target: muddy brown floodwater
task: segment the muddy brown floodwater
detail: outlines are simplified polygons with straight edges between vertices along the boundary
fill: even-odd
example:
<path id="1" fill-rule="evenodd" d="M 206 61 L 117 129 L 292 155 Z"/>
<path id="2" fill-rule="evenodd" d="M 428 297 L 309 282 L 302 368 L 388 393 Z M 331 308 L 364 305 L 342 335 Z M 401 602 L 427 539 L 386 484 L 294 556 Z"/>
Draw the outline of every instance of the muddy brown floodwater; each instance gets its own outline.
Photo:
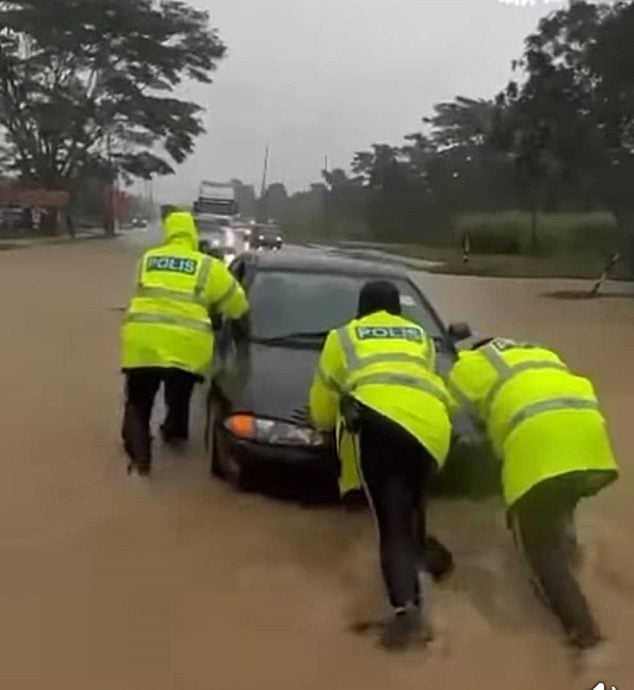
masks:
<path id="1" fill-rule="evenodd" d="M 371 639 L 353 636 L 346 628 L 356 617 L 379 613 L 382 601 L 377 579 L 373 527 L 368 515 L 341 515 L 335 508 L 305 509 L 260 496 L 241 496 L 210 480 L 200 445 L 181 458 L 159 450 L 155 476 L 148 485 L 127 478 L 118 441 L 121 382 L 118 372 L 118 310 L 127 301 L 137 251 L 120 242 L 87 243 L 0 253 L 2 427 L 0 473 L 0 687 L 9 690 L 401 690 L 428 688 L 583 689 L 592 685 L 571 673 L 569 657 L 559 642 L 556 627 L 531 596 L 517 567 L 497 503 L 437 502 L 432 507 L 432 526 L 455 552 L 459 569 L 445 586 L 427 588 L 437 640 L 427 652 L 392 656 L 376 648 Z M 631 449 L 634 445 L 633 377 L 634 300 L 614 298 L 592 302 L 548 299 L 542 293 L 575 288 L 565 281 L 505 281 L 421 275 L 417 276 L 446 319 L 468 319 L 480 332 L 539 338 L 561 349 L 569 360 L 596 380 L 624 470 L 619 484 L 581 509 L 580 530 L 585 547 L 584 586 L 617 653 L 613 668 L 596 679 L 623 689 L 634 687 L 634 512 Z"/>

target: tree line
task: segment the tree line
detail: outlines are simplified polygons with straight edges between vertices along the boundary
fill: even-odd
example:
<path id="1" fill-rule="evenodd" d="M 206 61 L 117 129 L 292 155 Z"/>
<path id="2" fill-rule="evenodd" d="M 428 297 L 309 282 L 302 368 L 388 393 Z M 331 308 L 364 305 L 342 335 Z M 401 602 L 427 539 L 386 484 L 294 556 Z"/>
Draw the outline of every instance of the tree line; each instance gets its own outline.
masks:
<path id="1" fill-rule="evenodd" d="M 575 2 L 568 9 L 550 13 L 525 40 L 523 52 L 513 64 L 514 78 L 498 93 L 486 98 L 459 97 L 437 105 L 418 131 L 405 136 L 400 144 L 378 143 L 355 155 L 348 169 L 326 170 L 320 183 L 289 197 L 282 185 L 272 185 L 254 206 L 253 193 L 243 189 L 258 216 L 273 216 L 295 231 L 329 237 L 343 235 L 385 241 L 447 243 L 458 218 L 467 213 L 524 210 L 533 217 L 533 245 L 539 245 L 538 214 L 549 211 L 609 211 L 619 226 L 618 248 L 634 268 L 634 202 L 630 189 L 634 164 L 634 2 L 620 0 L 607 4 Z M 0 2 L 0 162 L 4 174 L 25 184 L 69 191 L 77 198 L 99 195 L 95 186 L 172 174 L 193 151 L 197 139 L 204 133 L 204 106 L 176 95 L 187 80 L 209 85 L 227 50 L 206 13 L 176 0 L 9 0 Z"/>
<path id="2" fill-rule="evenodd" d="M 634 3 L 621 1 L 608 4 L 577 2 L 540 20 L 537 30 L 525 39 L 523 54 L 512 64 L 513 78 L 500 93 L 487 98 L 458 97 L 451 102 L 436 105 L 431 116 L 423 118 L 421 131 L 406 135 L 400 144 L 374 144 L 370 150 L 356 153 L 349 169 L 324 170 L 322 183 L 289 198 L 273 187 L 274 212 L 290 226 L 312 232 L 366 236 L 382 241 L 446 243 L 457 218 L 466 213 L 522 209 L 533 217 L 533 248 L 539 248 L 538 213 L 604 210 L 614 215 L 620 233 L 616 247 L 634 268 Z"/>

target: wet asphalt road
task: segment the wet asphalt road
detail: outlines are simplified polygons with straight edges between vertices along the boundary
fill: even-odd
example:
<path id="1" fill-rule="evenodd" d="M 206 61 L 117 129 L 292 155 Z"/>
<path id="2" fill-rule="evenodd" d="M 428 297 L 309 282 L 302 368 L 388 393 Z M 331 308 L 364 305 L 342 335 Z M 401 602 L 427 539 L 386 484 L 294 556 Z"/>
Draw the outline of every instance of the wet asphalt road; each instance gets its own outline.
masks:
<path id="1" fill-rule="evenodd" d="M 385 655 L 369 638 L 353 636 L 347 628 L 357 618 L 377 615 L 383 604 L 376 571 L 374 529 L 368 515 L 343 515 L 336 506 L 306 508 L 260 495 L 238 495 L 209 478 L 202 445 L 197 441 L 183 457 L 159 449 L 155 475 L 148 484 L 127 477 L 118 438 L 122 382 L 118 373 L 118 323 L 134 279 L 134 262 L 152 232 L 114 241 L 93 241 L 0 253 L 2 348 L 2 461 L 0 465 L 0 612 L 0 687 L 9 689 L 172 690 L 407 690 L 421 687 L 534 689 L 543 687 L 581 690 L 592 685 L 572 675 L 569 658 L 550 619 L 533 600 L 512 551 L 497 502 L 437 501 L 432 508 L 432 527 L 455 553 L 459 569 L 446 585 L 427 589 L 437 640 L 425 654 Z M 567 281 L 516 281 L 416 275 L 446 320 L 469 320 L 480 332 L 544 339 L 596 380 L 625 471 L 617 486 L 583 508 L 579 521 L 586 554 L 582 576 L 588 595 L 619 654 L 608 677 L 595 678 L 625 689 L 634 681 L 634 660 L 626 652 L 634 647 L 634 567 L 631 450 L 633 443 L 630 351 L 634 336 L 634 301 L 610 298 L 594 302 L 551 299 L 543 294 L 576 287 Z"/>

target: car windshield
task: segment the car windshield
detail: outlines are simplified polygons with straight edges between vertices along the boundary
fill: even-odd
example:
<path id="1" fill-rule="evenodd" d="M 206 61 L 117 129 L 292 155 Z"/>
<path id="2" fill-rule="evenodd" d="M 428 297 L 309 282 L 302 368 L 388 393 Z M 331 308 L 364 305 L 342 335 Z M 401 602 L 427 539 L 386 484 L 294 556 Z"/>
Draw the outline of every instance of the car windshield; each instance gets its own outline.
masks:
<path id="1" fill-rule="evenodd" d="M 206 198 L 202 198 L 197 201 L 196 207 L 199 213 L 207 213 L 230 216 L 235 216 L 238 212 L 238 208 L 237 203 L 233 200 Z"/>
<path id="2" fill-rule="evenodd" d="M 269 340 L 295 334 L 322 333 L 341 326 L 356 316 L 360 288 L 372 277 L 360 275 L 355 276 L 309 272 L 305 273 L 293 271 L 259 271 L 249 291 L 252 337 L 256 340 Z M 430 336 L 444 340 L 443 328 L 428 307 L 423 303 L 411 284 L 405 279 L 391 280 L 399 288 L 404 317 L 422 326 Z"/>

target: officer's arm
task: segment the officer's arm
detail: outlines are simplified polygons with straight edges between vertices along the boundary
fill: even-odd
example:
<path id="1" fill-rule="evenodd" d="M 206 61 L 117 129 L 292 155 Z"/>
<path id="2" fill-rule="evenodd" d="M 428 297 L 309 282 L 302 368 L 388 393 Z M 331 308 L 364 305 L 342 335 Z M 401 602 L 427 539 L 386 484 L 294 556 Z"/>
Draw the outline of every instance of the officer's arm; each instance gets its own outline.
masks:
<path id="1" fill-rule="evenodd" d="M 146 256 L 145 253 L 138 261 L 136 266 L 135 277 L 135 281 L 134 290 L 138 289 L 142 283 L 143 272 L 145 264 Z"/>
<path id="2" fill-rule="evenodd" d="M 446 378 L 446 383 L 449 396 L 451 410 L 454 416 L 461 412 L 465 412 L 477 420 L 482 420 L 482 404 L 495 381 L 495 372 L 481 354 L 476 351 L 467 351 L 459 353 L 459 358 L 450 371 Z"/>
<path id="3" fill-rule="evenodd" d="M 210 311 L 216 314 L 220 314 L 226 318 L 236 321 L 244 318 L 248 314 L 249 306 L 244 289 L 227 268 L 221 260 L 214 260 L 209 275 L 207 289 L 207 298 Z"/>
<path id="4" fill-rule="evenodd" d="M 316 428 L 323 431 L 330 431 L 335 428 L 340 402 L 340 383 L 343 379 L 343 373 L 345 369 L 345 362 L 338 336 L 334 330 L 328 336 L 324 345 L 310 391 L 309 406 L 311 420 Z"/>

